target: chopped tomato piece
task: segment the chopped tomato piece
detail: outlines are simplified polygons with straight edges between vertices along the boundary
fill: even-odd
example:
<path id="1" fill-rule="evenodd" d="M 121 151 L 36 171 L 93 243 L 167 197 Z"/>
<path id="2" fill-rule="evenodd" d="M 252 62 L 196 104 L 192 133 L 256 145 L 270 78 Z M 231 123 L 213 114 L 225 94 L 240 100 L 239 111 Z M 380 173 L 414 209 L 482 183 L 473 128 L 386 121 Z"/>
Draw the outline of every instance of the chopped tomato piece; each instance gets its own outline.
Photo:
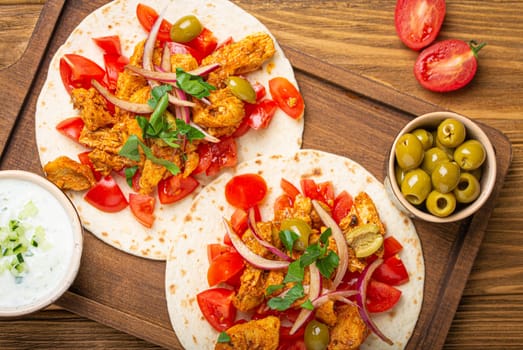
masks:
<path id="1" fill-rule="evenodd" d="M 334 190 L 332 182 L 328 181 L 320 183 L 316 183 L 313 179 L 303 178 L 300 182 L 303 194 L 307 197 L 320 201 L 326 204 L 330 207 L 332 207 L 334 203 Z"/>
<path id="2" fill-rule="evenodd" d="M 139 22 L 146 31 L 150 32 L 152 27 L 156 21 L 158 17 L 158 13 L 151 7 L 141 3 L 137 7 L 136 11 L 137 17 Z M 157 39 L 161 41 L 171 41 L 170 33 L 172 24 L 166 20 L 163 20 L 159 30 Z"/>
<path id="3" fill-rule="evenodd" d="M 81 164 L 88 165 L 91 169 L 96 181 L 100 180 L 102 176 L 100 172 L 96 171 L 92 162 L 90 158 L 89 157 L 89 153 L 90 155 L 91 151 L 86 151 L 78 154 L 77 156 Z"/>
<path id="4" fill-rule="evenodd" d="M 117 55 L 121 55 L 121 46 L 120 39 L 118 35 L 113 35 L 109 36 L 99 37 L 93 38 L 93 40 L 97 46 L 101 48 L 103 50 L 105 54 Z"/>
<path id="5" fill-rule="evenodd" d="M 180 200 L 184 198 L 191 193 L 198 187 L 199 183 L 197 180 L 190 176 L 185 177 L 181 174 L 173 175 L 166 179 L 162 179 L 158 184 L 158 192 L 159 200 L 161 204 L 170 204 Z"/>
<path id="6" fill-rule="evenodd" d="M 97 64 L 93 61 L 80 55 L 74 54 L 65 54 L 60 60 L 60 75 L 65 88 L 70 93 L 73 88 L 82 88 L 89 89 L 91 86 L 91 82 L 93 79 L 102 83 L 106 72 Z"/>
<path id="7" fill-rule="evenodd" d="M 204 173 L 208 176 L 216 175 L 222 168 L 235 166 L 237 163 L 237 148 L 235 140 L 231 137 L 227 137 L 217 143 L 207 144 L 209 143 L 204 143 L 199 146 L 198 151 L 200 161 L 197 168 L 192 172 L 195 174 Z"/>
<path id="8" fill-rule="evenodd" d="M 240 208 L 236 208 L 234 212 L 231 217 L 231 226 L 234 232 L 240 236 L 242 236 L 245 231 L 247 230 L 248 226 L 248 214 L 244 209 Z"/>
<path id="9" fill-rule="evenodd" d="M 267 192 L 267 185 L 264 179 L 259 175 L 252 173 L 243 174 L 234 176 L 228 181 L 225 187 L 225 196 L 228 203 L 237 208 L 241 208 L 246 210 L 260 203 L 264 199 Z"/>
<path id="10" fill-rule="evenodd" d="M 210 263 L 217 257 L 222 254 L 228 252 L 236 252 L 235 248 L 228 245 L 216 243 L 212 243 L 207 245 L 207 249 L 208 261 Z"/>
<path id="11" fill-rule="evenodd" d="M 244 268 L 245 264 L 244 260 L 238 252 L 234 251 L 225 252 L 217 256 L 211 261 L 207 274 L 207 278 L 209 286 L 214 286 L 220 283 L 226 283 L 233 278 L 239 274 Z"/>
<path id="12" fill-rule="evenodd" d="M 347 216 L 351 209 L 353 204 L 353 199 L 351 195 L 346 191 L 342 191 L 335 198 L 333 207 L 332 212 L 332 216 L 334 220 L 338 223 Z"/>
<path id="13" fill-rule="evenodd" d="M 384 283 L 371 279 L 369 282 L 367 289 L 367 298 L 366 302 L 367 310 L 373 313 L 386 311 L 392 308 L 399 300 L 402 293 L 399 289 Z"/>
<path id="14" fill-rule="evenodd" d="M 197 58 L 199 55 L 194 48 L 190 47 L 185 44 L 176 42 L 168 42 L 167 41 L 166 46 L 172 54 L 189 54 L 195 58 Z"/>
<path id="15" fill-rule="evenodd" d="M 389 236 L 384 239 L 384 249 L 383 258 L 386 258 L 385 259 L 398 253 L 402 250 L 403 247 L 401 243 L 394 238 L 393 236 Z"/>
<path id="16" fill-rule="evenodd" d="M 408 273 L 402 261 L 398 255 L 392 255 L 384 260 L 384 262 L 375 270 L 373 274 L 373 278 L 378 281 L 394 286 L 402 284 L 408 282 L 409 278 Z"/>
<path id="17" fill-rule="evenodd" d="M 152 196 L 144 194 L 132 193 L 129 196 L 129 203 L 131 211 L 137 220 L 143 225 L 148 228 L 152 228 L 155 218 L 154 214 L 155 202 L 155 198 Z"/>
<path id="18" fill-rule="evenodd" d="M 89 203 L 100 210 L 106 212 L 117 212 L 123 210 L 128 204 L 127 200 L 115 180 L 109 174 L 100 180 L 92 188 L 88 190 L 84 196 L 84 199 Z"/>
<path id="19" fill-rule="evenodd" d="M 294 201 L 296 197 L 300 192 L 298 188 L 293 184 L 289 181 L 283 178 L 280 181 L 280 186 L 281 188 L 284 192 L 286 194 Z"/>
<path id="20" fill-rule="evenodd" d="M 81 117 L 71 117 L 63 120 L 56 125 L 56 130 L 62 134 L 79 143 L 79 138 L 85 124 Z"/>
<path id="21" fill-rule="evenodd" d="M 198 36 L 192 40 L 187 43 L 187 46 L 191 47 L 198 53 L 195 57 L 200 64 L 202 59 L 206 57 L 212 53 L 216 48 L 218 44 L 217 38 L 215 37 L 213 32 L 207 28 L 204 27 Z"/>
<path id="22" fill-rule="evenodd" d="M 213 328 L 220 332 L 225 331 L 233 325 L 236 317 L 236 310 L 232 303 L 232 299 L 234 295 L 234 290 L 223 288 L 212 288 L 198 293 L 196 297 L 200 309 L 203 315 Z"/>
<path id="23" fill-rule="evenodd" d="M 104 61 L 106 72 L 106 76 L 108 88 L 113 92 L 116 88 L 118 79 L 118 75 L 124 70 L 125 66 L 129 63 L 129 59 L 125 56 L 114 54 L 105 54 L 104 57 Z"/>
<path id="24" fill-rule="evenodd" d="M 277 77 L 269 80 L 269 88 L 272 98 L 285 113 L 294 119 L 299 119 L 303 115 L 304 109 L 304 102 L 302 96 L 296 87 L 287 79 L 283 77 Z"/>
<path id="25" fill-rule="evenodd" d="M 300 339 L 301 340 L 292 339 L 290 340 L 283 340 L 279 345 L 277 349 L 278 350 L 307 350 L 304 340 Z"/>
<path id="26" fill-rule="evenodd" d="M 258 102 L 262 100 L 266 95 L 266 89 L 264 85 L 258 82 L 256 82 L 252 84 L 252 86 L 256 94 L 256 101 Z"/>
<path id="27" fill-rule="evenodd" d="M 273 209 L 275 216 L 282 211 L 288 208 L 292 208 L 293 204 L 293 200 L 290 196 L 286 194 L 282 194 L 276 198 L 274 204 Z"/>
<path id="28" fill-rule="evenodd" d="M 272 120 L 278 106 L 275 102 L 269 99 L 265 99 L 257 103 L 246 108 L 246 112 L 247 124 L 253 129 L 257 130 L 267 128 Z"/>
<path id="29" fill-rule="evenodd" d="M 233 137 L 231 138 L 238 138 L 246 134 L 251 128 L 249 125 L 248 117 L 246 115 L 242 120 L 242 121 L 238 127 L 231 136 Z"/>

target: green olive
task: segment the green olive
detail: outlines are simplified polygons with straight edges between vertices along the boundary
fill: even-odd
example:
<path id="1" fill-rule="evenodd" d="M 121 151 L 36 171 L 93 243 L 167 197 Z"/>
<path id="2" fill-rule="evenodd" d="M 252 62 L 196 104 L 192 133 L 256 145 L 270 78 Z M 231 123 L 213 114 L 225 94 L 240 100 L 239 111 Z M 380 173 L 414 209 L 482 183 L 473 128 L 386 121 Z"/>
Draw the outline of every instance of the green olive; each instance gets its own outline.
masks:
<path id="1" fill-rule="evenodd" d="M 308 223 L 301 219 L 297 218 L 290 218 L 288 219 L 284 219 L 281 223 L 280 230 L 289 230 L 295 233 L 300 237 L 294 242 L 293 248 L 299 251 L 303 251 L 307 248 L 309 241 L 309 236 L 311 232 L 311 228 Z"/>
<path id="2" fill-rule="evenodd" d="M 256 103 L 256 93 L 253 88 L 249 81 L 243 78 L 236 76 L 231 76 L 227 78 L 227 84 L 230 89 L 235 96 L 244 101 L 252 104 Z"/>
<path id="3" fill-rule="evenodd" d="M 415 205 L 421 204 L 426 198 L 428 194 L 431 190 L 431 179 L 429 175 L 424 171 L 420 167 L 407 173 L 401 185 L 401 192 L 409 202 Z"/>
<path id="4" fill-rule="evenodd" d="M 424 156 L 423 161 L 420 167 L 429 174 L 431 174 L 434 168 L 438 162 L 442 161 L 446 161 L 450 160 L 449 156 L 445 151 L 437 147 L 433 147 L 427 150 L 426 149 Z"/>
<path id="5" fill-rule="evenodd" d="M 433 134 L 425 129 L 419 128 L 411 132 L 414 135 L 419 139 L 422 144 L 425 151 L 432 147 L 433 141 Z"/>
<path id="6" fill-rule="evenodd" d="M 307 324 L 305 329 L 304 338 L 305 345 L 307 350 L 322 350 L 327 349 L 330 339 L 329 331 L 328 326 L 314 319 Z"/>
<path id="7" fill-rule="evenodd" d="M 444 151 L 447 155 L 449 159 L 449 160 L 453 160 L 454 150 L 456 149 L 444 146 L 436 137 L 436 141 L 434 142 L 434 146 Z"/>
<path id="8" fill-rule="evenodd" d="M 437 191 L 433 191 L 427 196 L 426 203 L 426 207 L 429 212 L 434 215 L 440 217 L 444 217 L 448 216 L 453 213 L 456 207 L 456 198 L 452 192 L 444 194 Z"/>
<path id="9" fill-rule="evenodd" d="M 402 169 L 407 170 L 411 170 L 417 168 L 421 163 L 423 159 L 424 153 L 423 146 L 420 140 L 414 135 L 410 133 L 401 135 L 395 147 L 395 152 L 396 160 L 398 164 Z"/>
<path id="10" fill-rule="evenodd" d="M 485 149 L 481 143 L 477 140 L 472 139 L 464 142 L 454 150 L 454 159 L 462 169 L 467 170 L 474 170 L 478 168 L 482 165 L 486 158 L 486 154 Z"/>
<path id="11" fill-rule="evenodd" d="M 384 239 L 380 232 L 379 226 L 375 224 L 370 223 L 358 226 L 348 231 L 345 235 L 346 240 L 353 250 L 357 258 L 364 258 L 369 256 L 375 253 L 383 244 Z"/>
<path id="12" fill-rule="evenodd" d="M 469 203 L 475 200 L 479 196 L 481 191 L 481 187 L 479 182 L 477 178 L 472 174 L 467 172 L 462 172 L 460 176 L 458 184 L 453 192 L 455 196 L 457 201 L 461 203 Z"/>
<path id="13" fill-rule="evenodd" d="M 460 169 L 457 163 L 449 161 L 441 161 L 436 164 L 431 175 L 432 185 L 434 189 L 442 193 L 447 193 L 452 191 L 457 185 L 459 180 L 460 174 Z"/>
<path id="14" fill-rule="evenodd" d="M 449 118 L 444 120 L 438 125 L 437 132 L 437 137 L 439 142 L 444 146 L 450 148 L 454 148 L 461 144 L 465 140 L 466 134 L 466 130 L 464 124 L 458 120 L 453 118 Z"/>
<path id="15" fill-rule="evenodd" d="M 202 25 L 196 16 L 192 15 L 186 15 L 177 20 L 171 27 L 170 35 L 172 40 L 176 42 L 183 43 L 189 42 L 195 38 L 201 33 L 203 29 Z"/>
<path id="16" fill-rule="evenodd" d="M 402 183 L 406 173 L 407 172 L 403 169 L 397 164 L 395 164 L 395 178 L 398 185 L 401 186 L 401 182 Z"/>

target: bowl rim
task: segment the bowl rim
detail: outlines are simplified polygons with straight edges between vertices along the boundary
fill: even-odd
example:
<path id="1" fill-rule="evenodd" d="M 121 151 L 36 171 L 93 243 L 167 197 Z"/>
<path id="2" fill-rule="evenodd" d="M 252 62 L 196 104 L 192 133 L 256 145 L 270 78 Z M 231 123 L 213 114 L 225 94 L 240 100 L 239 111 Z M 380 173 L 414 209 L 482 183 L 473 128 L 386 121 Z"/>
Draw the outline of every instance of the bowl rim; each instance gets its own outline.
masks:
<path id="1" fill-rule="evenodd" d="M 458 221 L 470 216 L 480 209 L 489 198 L 494 188 L 497 177 L 497 161 L 495 151 L 490 140 L 481 126 L 475 121 L 458 113 L 447 111 L 437 111 L 424 114 L 416 117 L 403 126 L 396 136 L 389 151 L 386 179 L 387 184 L 390 188 L 390 191 L 396 205 L 409 216 L 421 219 L 425 221 L 437 223 L 446 223 Z M 414 130 L 416 127 L 428 124 L 423 119 L 433 119 L 435 127 L 438 123 L 436 120 L 440 121 L 449 118 L 454 118 L 462 122 L 465 126 L 468 134 L 470 132 L 483 140 L 482 143 L 486 151 L 486 160 L 489 170 L 489 176 L 481 180 L 482 189 L 480 195 L 474 202 L 470 203 L 464 208 L 446 217 L 439 217 L 419 209 L 406 200 L 401 191 L 395 179 L 395 155 L 394 150 L 400 136 L 407 132 Z"/>
<path id="2" fill-rule="evenodd" d="M 38 174 L 23 170 L 0 170 L 0 181 L 8 179 L 20 180 L 30 182 L 43 189 L 57 199 L 66 212 L 67 216 L 70 218 L 73 237 L 73 251 L 67 269 L 60 282 L 57 288 L 41 296 L 31 303 L 11 308 L 4 308 L 0 307 L 0 317 L 16 317 L 32 313 L 42 309 L 52 304 L 64 294 L 72 284 L 78 273 L 81 261 L 83 248 L 83 227 L 81 223 L 80 217 L 74 205 L 66 194 L 53 183 Z"/>

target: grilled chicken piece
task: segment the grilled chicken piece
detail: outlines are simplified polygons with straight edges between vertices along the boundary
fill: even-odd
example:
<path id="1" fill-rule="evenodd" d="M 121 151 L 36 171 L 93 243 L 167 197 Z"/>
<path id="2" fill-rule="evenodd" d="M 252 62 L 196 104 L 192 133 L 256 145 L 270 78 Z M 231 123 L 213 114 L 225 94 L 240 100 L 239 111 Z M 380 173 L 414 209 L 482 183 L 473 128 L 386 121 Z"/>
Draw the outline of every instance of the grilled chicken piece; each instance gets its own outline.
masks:
<path id="1" fill-rule="evenodd" d="M 357 350 L 367 337 L 369 333 L 368 329 L 365 324 L 360 315 L 357 306 L 353 305 L 343 305 L 337 309 L 338 317 L 336 325 L 332 329 L 330 335 L 330 340 L 327 350 Z"/>
<path id="2" fill-rule="evenodd" d="M 237 97 L 232 92 L 228 87 L 218 90 L 212 90 L 208 99 L 211 103 L 211 106 L 200 101 L 196 101 L 196 105 L 193 109 L 193 122 L 204 128 L 212 135 L 218 137 L 231 135 L 238 127 L 242 121 L 245 115 L 244 103 Z"/>
<path id="3" fill-rule="evenodd" d="M 274 316 L 269 316 L 259 320 L 250 321 L 242 324 L 238 324 L 228 329 L 226 332 L 230 337 L 231 341 L 227 343 L 217 343 L 215 346 L 215 350 L 225 350 L 229 349 L 242 350 L 274 350 L 278 348 L 279 342 L 280 319 Z"/>
<path id="4" fill-rule="evenodd" d="M 359 225 L 371 223 L 378 225 L 380 229 L 380 232 L 383 236 L 385 233 L 385 228 L 382 222 L 379 217 L 379 214 L 372 199 L 370 197 L 366 192 L 360 192 L 354 199 L 354 205 L 357 209 L 359 220 Z"/>
<path id="5" fill-rule="evenodd" d="M 117 118 L 112 115 L 106 108 L 107 102 L 103 96 L 95 89 L 91 88 L 87 90 L 83 88 L 72 89 L 71 96 L 74 108 L 80 110 L 80 115 L 85 124 L 86 129 L 93 131 L 103 127 L 109 126 L 117 122 Z"/>
<path id="6" fill-rule="evenodd" d="M 139 181 L 140 189 L 140 193 L 147 194 L 151 194 L 161 180 L 168 177 L 171 173 L 164 166 L 155 163 L 149 159 L 146 158 Z M 182 160 L 178 150 L 168 146 L 162 145 L 163 141 L 159 140 L 150 146 L 150 147 L 155 157 L 167 160 L 175 164 L 180 168 L 182 167 Z"/>
<path id="7" fill-rule="evenodd" d="M 207 82 L 219 88 L 224 87 L 226 78 L 231 75 L 242 75 L 259 69 L 265 61 L 269 59 L 274 55 L 275 51 L 274 43 L 271 37 L 266 33 L 254 33 L 238 41 L 222 47 L 203 59 L 202 65 L 206 65 L 216 63 L 220 64 L 220 68 L 215 71 L 210 73 Z"/>
<path id="8" fill-rule="evenodd" d="M 44 170 L 48 179 L 60 188 L 64 190 L 72 190 L 79 191 L 86 190 L 95 185 L 96 181 L 90 167 L 75 161 L 65 156 L 61 156 L 52 161 L 47 163 L 44 167 Z"/>

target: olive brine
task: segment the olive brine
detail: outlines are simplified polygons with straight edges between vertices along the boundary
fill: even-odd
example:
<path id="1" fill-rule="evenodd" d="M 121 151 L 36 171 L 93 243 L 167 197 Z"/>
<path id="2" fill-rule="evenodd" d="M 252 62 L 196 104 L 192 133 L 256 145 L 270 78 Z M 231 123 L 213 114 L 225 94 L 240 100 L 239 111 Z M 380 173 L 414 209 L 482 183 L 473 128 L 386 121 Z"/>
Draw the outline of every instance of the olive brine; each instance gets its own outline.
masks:
<path id="1" fill-rule="evenodd" d="M 396 159 L 395 170 L 396 180 L 406 200 L 436 216 L 441 217 L 449 216 L 460 206 L 473 202 L 481 193 L 480 182 L 482 171 L 482 166 L 486 158 L 486 152 L 484 147 L 478 140 L 468 137 L 466 128 L 462 122 L 453 118 L 448 118 L 439 123 L 436 129 L 419 128 L 400 136 L 394 150 Z"/>

